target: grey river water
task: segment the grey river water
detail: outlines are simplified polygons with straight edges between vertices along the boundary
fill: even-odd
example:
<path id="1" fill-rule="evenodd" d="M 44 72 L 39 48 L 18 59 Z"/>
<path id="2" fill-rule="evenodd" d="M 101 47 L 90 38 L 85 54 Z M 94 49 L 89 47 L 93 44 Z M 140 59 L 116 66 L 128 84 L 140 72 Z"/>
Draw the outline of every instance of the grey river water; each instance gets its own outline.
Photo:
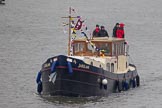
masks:
<path id="1" fill-rule="evenodd" d="M 162 0 L 6 0 L 4 5 L 0 5 L 0 108 L 72 108 L 70 107 L 77 108 L 162 108 L 162 42 Z M 83 16 L 86 20 L 86 24 L 91 32 L 96 24 L 104 25 L 108 31 L 110 36 L 112 33 L 112 28 L 116 22 L 121 22 L 125 23 L 125 35 L 129 45 L 130 45 L 130 54 L 133 61 L 136 65 L 141 78 L 141 86 L 138 88 L 132 89 L 126 92 L 112 94 L 107 97 L 73 98 L 61 97 L 42 97 L 36 94 L 36 83 L 35 81 L 37 72 L 40 70 L 42 63 L 48 58 L 60 54 L 67 54 L 67 43 L 68 35 L 63 33 L 62 22 L 67 20 L 60 17 L 68 15 L 68 9 L 70 5 L 76 9 L 76 14 Z"/>

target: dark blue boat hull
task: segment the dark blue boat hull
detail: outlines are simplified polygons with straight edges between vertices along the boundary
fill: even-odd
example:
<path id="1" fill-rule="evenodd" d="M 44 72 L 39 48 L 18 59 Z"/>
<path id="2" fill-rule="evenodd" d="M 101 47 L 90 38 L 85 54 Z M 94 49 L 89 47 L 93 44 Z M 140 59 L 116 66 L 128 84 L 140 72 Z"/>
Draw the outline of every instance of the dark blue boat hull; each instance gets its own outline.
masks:
<path id="1" fill-rule="evenodd" d="M 81 60 L 69 57 L 62 55 L 58 55 L 60 56 L 53 57 L 49 59 L 43 64 L 41 72 L 42 74 L 42 83 L 43 89 L 42 93 L 45 95 L 54 95 L 73 96 L 81 96 L 85 97 L 90 96 L 106 96 L 113 92 L 119 92 L 122 90 L 127 90 L 125 86 L 129 86 L 127 88 L 133 87 L 133 83 L 130 81 L 135 81 L 136 76 L 138 75 L 136 70 L 121 74 L 117 74 L 110 72 L 107 71 L 97 67 L 89 65 L 85 63 Z M 55 73 L 56 77 L 54 81 L 49 81 L 49 77 L 51 73 Z M 105 85 L 103 84 L 101 80 L 105 79 L 109 82 Z M 71 62 L 67 62 L 67 58 L 71 60 Z M 56 57 L 57 59 L 58 60 L 54 61 L 53 61 Z M 51 64 L 48 66 L 44 66 L 48 64 Z M 55 62 L 54 66 L 51 65 Z M 53 72 L 52 67 L 54 70 Z"/>

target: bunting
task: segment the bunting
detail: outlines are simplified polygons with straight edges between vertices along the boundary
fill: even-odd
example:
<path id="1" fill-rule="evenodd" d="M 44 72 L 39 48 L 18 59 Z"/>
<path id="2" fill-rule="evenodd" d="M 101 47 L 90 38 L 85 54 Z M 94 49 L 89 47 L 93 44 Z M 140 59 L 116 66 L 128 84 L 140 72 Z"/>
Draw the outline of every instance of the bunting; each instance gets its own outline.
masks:
<path id="1" fill-rule="evenodd" d="M 74 20 L 71 20 L 71 28 L 74 28 L 75 27 L 75 23 Z"/>
<path id="2" fill-rule="evenodd" d="M 67 23 L 63 22 L 62 25 L 65 26 L 70 25 Z"/>
<path id="3" fill-rule="evenodd" d="M 71 8 L 71 11 L 75 13 L 76 13 L 75 9 L 73 8 Z"/>
<path id="4" fill-rule="evenodd" d="M 75 20 L 72 18 L 70 18 L 71 22 L 70 26 L 71 28 L 70 27 L 71 31 L 71 36 L 70 47 L 71 45 L 70 50 L 70 55 L 74 54 L 73 53 L 73 40 L 75 40 L 75 37 L 76 39 L 78 33 L 80 32 L 80 35 L 85 37 L 87 41 L 95 51 L 100 52 L 104 52 L 102 53 L 108 52 L 99 48 L 92 42 L 90 42 L 92 41 L 88 39 L 87 33 L 89 32 L 88 28 L 85 23 L 85 20 L 81 20 L 81 17 L 79 16 L 77 16 L 77 21 L 75 24 Z M 76 13 L 74 8 L 71 8 L 71 11 L 75 13 Z M 66 26 L 70 24 L 64 23 L 63 22 L 63 26 Z M 68 32 L 64 30 L 64 33 L 66 33 Z M 89 33 L 90 35 L 91 37 L 91 33 Z"/>

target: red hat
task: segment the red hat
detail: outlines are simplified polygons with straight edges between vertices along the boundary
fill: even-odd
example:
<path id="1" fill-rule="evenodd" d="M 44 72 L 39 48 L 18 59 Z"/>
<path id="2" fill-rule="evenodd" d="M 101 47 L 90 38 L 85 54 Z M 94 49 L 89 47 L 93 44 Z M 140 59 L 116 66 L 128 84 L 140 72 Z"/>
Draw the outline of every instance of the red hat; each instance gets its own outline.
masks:
<path id="1" fill-rule="evenodd" d="M 120 23 L 120 27 L 124 27 L 125 25 L 122 23 Z"/>

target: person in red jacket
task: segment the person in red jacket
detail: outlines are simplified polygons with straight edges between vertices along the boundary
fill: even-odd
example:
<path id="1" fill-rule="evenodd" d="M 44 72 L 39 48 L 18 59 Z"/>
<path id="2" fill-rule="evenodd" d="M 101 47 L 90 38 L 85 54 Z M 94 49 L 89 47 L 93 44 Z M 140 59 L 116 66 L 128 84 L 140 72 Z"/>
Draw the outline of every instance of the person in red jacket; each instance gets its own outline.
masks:
<path id="1" fill-rule="evenodd" d="M 99 35 L 99 33 L 100 29 L 98 24 L 97 23 L 95 30 L 93 32 L 92 37 L 98 37 Z"/>
<path id="2" fill-rule="evenodd" d="M 125 24 L 121 23 L 120 22 L 119 27 L 116 32 L 117 39 L 118 38 L 124 38 L 125 35 L 124 30 L 124 25 Z"/>

